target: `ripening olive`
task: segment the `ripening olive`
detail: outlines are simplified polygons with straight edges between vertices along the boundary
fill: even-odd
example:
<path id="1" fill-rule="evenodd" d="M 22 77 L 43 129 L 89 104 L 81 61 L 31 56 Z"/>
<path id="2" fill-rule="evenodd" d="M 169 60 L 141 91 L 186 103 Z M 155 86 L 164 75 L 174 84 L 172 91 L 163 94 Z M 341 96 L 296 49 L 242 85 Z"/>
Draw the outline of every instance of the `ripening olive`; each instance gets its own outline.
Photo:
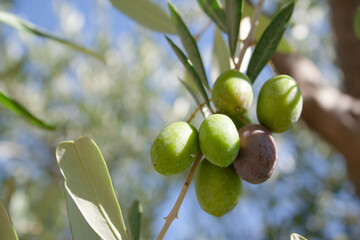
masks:
<path id="1" fill-rule="evenodd" d="M 279 133 L 287 131 L 299 118 L 302 110 L 302 106 L 303 102 L 302 95 L 300 89 L 295 80 L 288 76 L 284 75 L 279 75 L 267 81 L 263 86 L 259 94 L 257 106 L 257 116 L 260 123 L 268 128 L 271 132 L 275 132 Z"/>
<path id="2" fill-rule="evenodd" d="M 239 153 L 233 164 L 234 167 L 239 176 L 244 180 L 250 183 L 257 184 L 261 183 L 267 180 L 272 174 L 277 164 L 277 152 L 275 140 L 272 136 L 270 131 L 263 126 L 256 124 L 249 124 L 242 127 L 239 131 L 239 135 L 241 140 Z"/>
<path id="3" fill-rule="evenodd" d="M 236 127 L 232 121 L 228 116 L 221 114 L 214 114 L 205 119 L 201 125 L 199 131 L 199 137 L 200 147 L 202 152 L 207 159 L 212 163 L 216 165 L 221 167 L 225 167 L 229 165 L 233 162 L 237 155 L 239 150 L 239 136 Z"/>
<path id="4" fill-rule="evenodd" d="M 151 159 L 153 166 L 155 170 L 164 175 L 170 175 L 179 173 L 188 168 L 198 155 L 200 151 L 198 140 L 198 133 L 196 129 L 188 123 L 184 122 L 176 122 L 165 128 L 159 135 L 154 142 L 151 149 Z"/>
<path id="5" fill-rule="evenodd" d="M 241 191 L 241 181 L 239 177 L 236 173 L 232 165 L 225 168 L 219 167 L 212 164 L 208 161 L 205 158 L 200 164 L 196 173 L 195 180 L 195 188 L 197 199 L 202 209 L 206 212 L 214 216 L 219 217 L 231 211 L 236 205 L 240 197 Z"/>
<path id="6" fill-rule="evenodd" d="M 233 116 L 239 116 L 243 114 L 247 111 L 251 104 L 253 100 L 253 92 L 251 83 L 249 78 L 244 74 L 238 71 L 234 70 L 229 70 L 218 77 L 214 85 L 212 95 L 213 101 L 217 109 L 220 111 Z"/>

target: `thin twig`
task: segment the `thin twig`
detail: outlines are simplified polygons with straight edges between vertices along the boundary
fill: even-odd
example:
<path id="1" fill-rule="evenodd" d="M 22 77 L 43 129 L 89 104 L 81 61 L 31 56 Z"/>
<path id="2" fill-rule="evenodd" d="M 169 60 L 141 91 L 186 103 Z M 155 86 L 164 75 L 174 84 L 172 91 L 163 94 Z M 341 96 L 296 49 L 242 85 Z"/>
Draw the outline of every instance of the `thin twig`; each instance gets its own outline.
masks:
<path id="1" fill-rule="evenodd" d="M 211 24 L 213 22 L 209 21 L 208 22 L 202 29 L 201 29 L 199 33 L 193 36 L 196 42 L 197 41 L 198 41 L 200 37 L 208 28 Z"/>
<path id="2" fill-rule="evenodd" d="M 249 33 L 247 37 L 244 41 L 244 44 L 239 55 L 238 60 L 238 61 L 235 68 L 238 70 L 239 70 L 244 57 L 247 49 L 253 42 L 254 40 L 254 36 L 256 28 L 258 24 L 258 20 L 261 13 L 261 10 L 264 0 L 259 0 L 258 4 L 257 5 L 252 19 L 251 26 Z"/>
<path id="3" fill-rule="evenodd" d="M 166 220 L 164 225 L 162 229 L 157 238 L 157 240 L 162 240 L 171 224 L 174 220 L 174 219 L 179 217 L 178 216 L 179 209 L 183 201 L 190 184 L 193 177 L 198 166 L 203 155 L 201 152 L 200 152 L 193 164 L 188 175 L 180 193 L 176 202 L 168 216 L 165 218 Z"/>
<path id="4" fill-rule="evenodd" d="M 190 116 L 187 121 L 187 123 L 189 123 L 195 118 L 196 114 L 198 111 L 203 109 L 203 107 L 207 104 L 204 102 L 201 104 L 200 104 Z M 205 119 L 207 117 L 205 113 L 204 114 Z M 209 99 L 210 103 L 212 100 L 213 99 Z M 214 111 L 213 113 L 210 109 L 209 112 L 210 110 L 213 115 Z"/>

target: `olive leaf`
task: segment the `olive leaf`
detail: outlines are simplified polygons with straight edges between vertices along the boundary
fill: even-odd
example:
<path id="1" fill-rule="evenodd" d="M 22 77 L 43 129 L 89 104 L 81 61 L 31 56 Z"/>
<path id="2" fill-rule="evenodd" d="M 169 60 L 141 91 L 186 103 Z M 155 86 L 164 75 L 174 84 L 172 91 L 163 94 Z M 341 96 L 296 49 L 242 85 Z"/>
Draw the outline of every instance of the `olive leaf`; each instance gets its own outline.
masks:
<path id="1" fill-rule="evenodd" d="M 106 164 L 98 147 L 92 140 L 86 137 L 81 137 L 74 141 L 68 141 L 62 142 L 57 146 L 56 153 L 57 161 L 65 181 L 65 187 L 71 197 L 89 225 L 102 239 L 115 240 L 128 240 L 128 237 L 123 219 L 120 207 L 115 195 L 112 184 Z"/>
<path id="2" fill-rule="evenodd" d="M 216 0 L 198 0 L 198 2 L 201 7 L 208 16 L 216 23 L 220 30 L 226 33 L 228 32 L 226 23 L 225 18 L 225 14 L 222 8 L 222 5 L 220 1 Z"/>
<path id="3" fill-rule="evenodd" d="M 307 240 L 307 239 L 300 235 L 295 233 L 294 233 L 292 234 L 291 235 L 291 240 Z"/>
<path id="4" fill-rule="evenodd" d="M 26 21 L 15 15 L 7 12 L 1 11 L 0 12 L 0 22 L 2 22 L 20 31 L 31 33 L 31 34 L 47 38 L 55 41 L 69 47 L 78 51 L 86 54 L 104 62 L 105 62 L 104 58 L 102 56 L 95 52 L 65 39 L 52 35 L 42 30 L 36 26 L 31 23 Z"/>
<path id="5" fill-rule="evenodd" d="M 15 230 L 11 220 L 9 216 L 7 211 L 1 201 L 0 204 L 0 239 L 13 240 L 18 240 L 18 238 Z"/>
<path id="6" fill-rule="evenodd" d="M 230 51 L 230 54 L 233 58 L 235 53 L 237 42 L 238 42 L 239 32 L 240 23 L 242 15 L 243 5 L 244 0 L 226 0 L 225 3 L 225 11 L 226 21 L 228 28 L 228 39 Z"/>
<path id="7" fill-rule="evenodd" d="M 219 71 L 218 75 L 222 74 L 223 73 L 231 68 L 230 59 L 230 55 L 229 50 L 223 37 L 221 33 L 218 28 L 216 28 L 214 37 L 213 52 L 213 69 L 218 69 Z"/>
<path id="8" fill-rule="evenodd" d="M 129 209 L 127 214 L 126 221 L 128 227 L 128 231 L 130 240 L 140 240 L 141 224 L 141 219 L 143 211 L 143 209 L 141 204 L 138 200 L 134 200 Z"/>
<path id="9" fill-rule="evenodd" d="M 129 17 L 145 27 L 155 31 L 172 34 L 176 34 L 176 30 L 169 17 L 163 10 L 156 5 L 150 1 L 146 0 L 110 0 L 114 7 Z"/>
<path id="10" fill-rule="evenodd" d="M 255 30 L 254 38 L 256 42 L 258 42 L 266 28 L 270 23 L 271 19 L 267 16 L 263 14 L 261 14 L 259 18 L 259 22 Z M 293 53 L 294 51 L 293 47 L 285 40 L 287 39 L 282 38 L 276 50 L 277 52 L 284 53 Z M 245 1 L 242 16 L 245 17 L 250 17 L 250 18 L 254 15 L 255 9 L 249 2 Z"/>
<path id="11" fill-rule="evenodd" d="M 32 114 L 23 106 L 18 102 L 11 97 L 10 95 L 6 94 L 0 90 L 0 103 L 8 109 L 24 118 L 26 121 L 35 126 L 48 130 L 53 130 L 56 128 L 55 127 L 51 125 L 44 122 L 36 117 Z"/>
<path id="12" fill-rule="evenodd" d="M 190 60 L 192 63 L 196 72 L 206 88 L 210 89 L 201 57 L 198 47 L 195 40 L 188 29 L 186 25 L 178 13 L 173 5 L 169 2 L 168 1 L 169 8 L 171 12 L 171 15 L 172 19 L 176 26 L 177 32 L 180 37 L 182 43 Z"/>
<path id="13" fill-rule="evenodd" d="M 247 70 L 247 74 L 251 81 L 254 82 L 261 71 L 265 66 L 271 58 L 275 51 L 287 27 L 294 8 L 294 4 L 293 2 L 284 7 L 280 11 L 273 19 L 262 35 L 258 43 L 257 44 L 250 60 L 249 65 Z"/>
<path id="14" fill-rule="evenodd" d="M 360 8 L 358 8 L 355 18 L 354 23 L 354 30 L 356 35 L 359 40 L 360 38 Z"/>
<path id="15" fill-rule="evenodd" d="M 195 84 L 199 90 L 205 101 L 209 109 L 211 110 L 211 107 L 209 99 L 205 89 L 201 80 L 195 69 L 192 64 L 187 57 L 181 50 L 171 39 L 166 36 L 165 37 L 168 42 L 179 59 L 182 63 L 189 74 L 193 80 Z"/>
<path id="16" fill-rule="evenodd" d="M 84 239 L 89 240 L 100 240 L 100 238 L 98 234 L 93 230 L 85 219 L 66 188 L 64 188 L 65 192 L 67 207 L 67 213 L 73 240 L 80 240 Z"/>

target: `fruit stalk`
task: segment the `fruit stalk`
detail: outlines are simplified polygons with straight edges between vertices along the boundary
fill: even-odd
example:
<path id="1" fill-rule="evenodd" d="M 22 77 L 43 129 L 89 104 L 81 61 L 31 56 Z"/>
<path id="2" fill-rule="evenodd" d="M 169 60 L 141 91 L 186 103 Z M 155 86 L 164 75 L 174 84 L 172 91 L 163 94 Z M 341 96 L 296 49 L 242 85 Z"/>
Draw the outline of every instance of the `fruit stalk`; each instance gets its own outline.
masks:
<path id="1" fill-rule="evenodd" d="M 165 218 L 166 220 L 161 231 L 160 232 L 157 238 L 157 240 L 162 240 L 171 224 L 175 218 L 178 218 L 178 215 L 179 209 L 183 201 L 196 170 L 203 156 L 204 155 L 200 152 L 197 157 L 192 166 L 189 172 L 178 198 L 168 216 Z"/>
<path id="2" fill-rule="evenodd" d="M 264 0 L 259 0 L 258 4 L 257 5 L 252 19 L 251 26 L 250 30 L 248 35 L 244 41 L 244 45 L 243 48 L 242 48 L 238 58 L 238 61 L 235 67 L 238 71 L 239 70 L 245 54 L 248 47 L 252 44 L 254 40 L 254 36 L 256 28 L 258 24 L 258 20 L 261 13 L 261 10 Z"/>

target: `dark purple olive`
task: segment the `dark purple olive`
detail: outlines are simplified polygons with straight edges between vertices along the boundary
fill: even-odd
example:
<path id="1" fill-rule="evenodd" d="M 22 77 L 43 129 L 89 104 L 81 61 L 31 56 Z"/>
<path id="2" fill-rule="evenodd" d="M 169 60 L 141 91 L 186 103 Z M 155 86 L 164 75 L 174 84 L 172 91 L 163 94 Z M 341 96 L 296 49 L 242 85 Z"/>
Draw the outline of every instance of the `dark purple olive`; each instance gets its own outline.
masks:
<path id="1" fill-rule="evenodd" d="M 250 183 L 255 184 L 259 184 L 265 182 L 272 174 L 276 166 L 277 162 L 277 153 L 275 140 L 268 129 L 261 125 L 255 124 L 249 124 L 244 126 L 239 130 L 240 142 L 240 148 L 239 153 L 237 157 L 233 163 L 235 169 L 238 175 L 244 180 Z"/>

